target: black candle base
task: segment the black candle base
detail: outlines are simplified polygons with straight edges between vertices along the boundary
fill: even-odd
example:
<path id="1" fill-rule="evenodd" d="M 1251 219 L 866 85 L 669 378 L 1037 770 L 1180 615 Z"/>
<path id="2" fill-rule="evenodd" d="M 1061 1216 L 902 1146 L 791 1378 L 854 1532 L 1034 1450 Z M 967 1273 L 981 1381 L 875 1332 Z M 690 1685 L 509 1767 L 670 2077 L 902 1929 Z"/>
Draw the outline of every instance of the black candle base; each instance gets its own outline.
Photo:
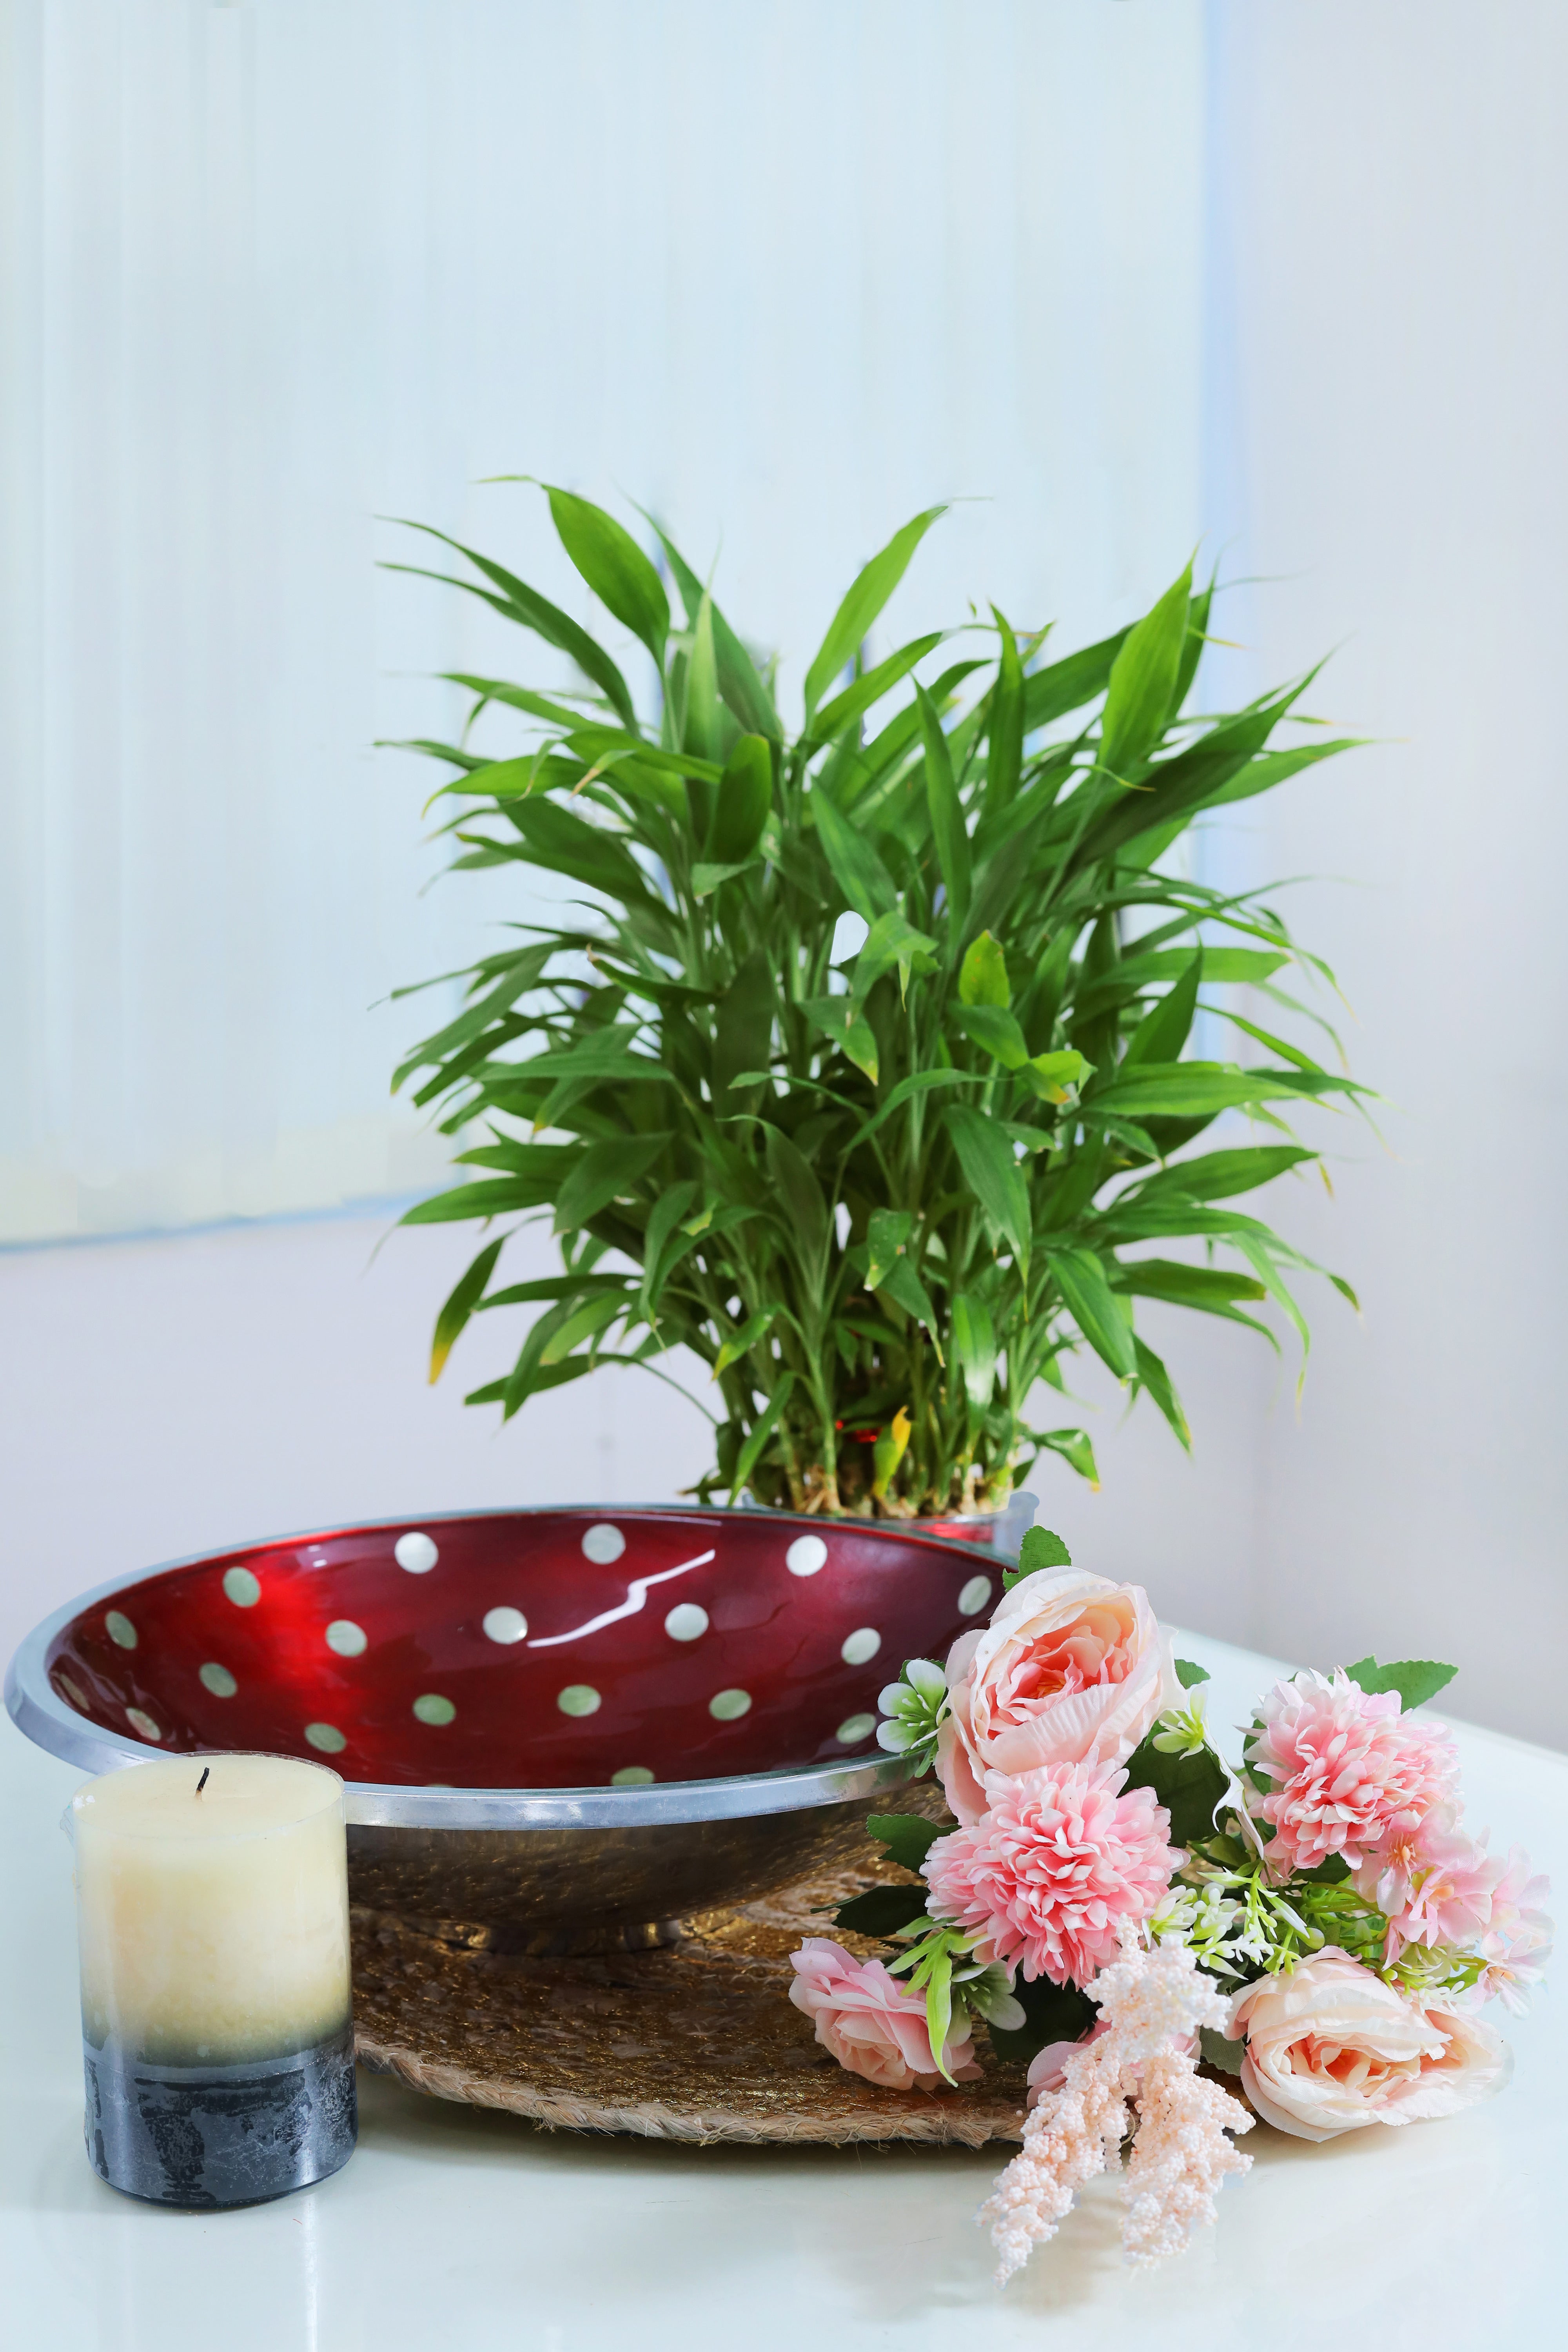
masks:
<path id="1" fill-rule="evenodd" d="M 357 2142 L 357 2115 L 352 2026 L 339 2035 L 288 2056 L 219 2068 L 163 2067 L 128 2057 L 111 2042 L 100 2050 L 84 2042 L 86 2093 L 85 2141 L 93 2169 L 110 2185 L 137 2198 L 186 2210 L 218 2210 L 269 2200 L 329 2176 L 343 2166 Z"/>

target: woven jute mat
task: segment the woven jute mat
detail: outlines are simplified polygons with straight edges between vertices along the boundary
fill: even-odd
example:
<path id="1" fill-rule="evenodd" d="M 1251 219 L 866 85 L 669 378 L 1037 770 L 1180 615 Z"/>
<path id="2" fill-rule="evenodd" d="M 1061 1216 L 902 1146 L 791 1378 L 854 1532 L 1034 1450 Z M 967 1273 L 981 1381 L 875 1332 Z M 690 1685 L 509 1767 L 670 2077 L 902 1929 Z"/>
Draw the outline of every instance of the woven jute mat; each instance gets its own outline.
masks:
<path id="1" fill-rule="evenodd" d="M 360 2063 L 435 2097 L 510 2111 L 549 2126 L 710 2143 L 910 2141 L 973 2146 L 1021 2137 L 1026 2086 L 1022 2069 L 1000 2064 L 977 2036 L 985 2079 L 936 2093 L 886 2091 L 845 2072 L 815 2040 L 811 2021 L 789 2001 L 789 1955 L 805 1935 L 830 1933 L 861 1958 L 885 1948 L 834 1928 L 821 1908 L 890 1874 L 869 1853 L 865 1866 L 813 1876 L 759 1902 L 704 1913 L 683 1922 L 681 1940 L 654 1949 L 546 1959 L 473 1948 L 462 1933 L 364 1909 L 354 1911 L 354 2007 Z"/>

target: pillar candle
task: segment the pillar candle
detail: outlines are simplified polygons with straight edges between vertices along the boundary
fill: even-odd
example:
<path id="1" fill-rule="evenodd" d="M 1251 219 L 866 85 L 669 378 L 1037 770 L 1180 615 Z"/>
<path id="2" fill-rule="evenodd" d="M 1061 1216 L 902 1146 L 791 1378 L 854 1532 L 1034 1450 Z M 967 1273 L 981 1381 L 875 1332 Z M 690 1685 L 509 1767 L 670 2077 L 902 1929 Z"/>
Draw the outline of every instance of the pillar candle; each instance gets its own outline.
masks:
<path id="1" fill-rule="evenodd" d="M 351 2154 L 356 2136 L 342 1781 L 326 1767 L 277 1756 L 226 1754 L 153 1759 L 94 1780 L 75 1794 L 68 1820 L 75 1842 L 89 2158 L 110 2185 L 162 2203 L 207 2208 L 255 2202 L 327 2176 Z"/>

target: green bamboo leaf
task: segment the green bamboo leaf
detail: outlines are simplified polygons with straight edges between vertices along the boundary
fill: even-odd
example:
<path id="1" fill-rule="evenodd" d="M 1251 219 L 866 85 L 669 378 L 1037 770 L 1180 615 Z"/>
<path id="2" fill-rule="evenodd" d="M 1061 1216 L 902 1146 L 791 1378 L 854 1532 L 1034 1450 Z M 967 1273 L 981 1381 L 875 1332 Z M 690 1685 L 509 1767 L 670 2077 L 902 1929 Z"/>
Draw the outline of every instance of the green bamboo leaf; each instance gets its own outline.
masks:
<path id="1" fill-rule="evenodd" d="M 606 608 L 638 636 L 661 667 L 670 620 L 668 601 L 659 575 L 628 532 L 604 509 L 572 492 L 545 485 L 556 532 L 575 568 Z"/>
<path id="2" fill-rule="evenodd" d="M 1046 1263 L 1082 1337 L 1119 1379 L 1131 1379 L 1137 1368 L 1136 1344 L 1131 1326 L 1118 1304 L 1100 1259 L 1088 1248 L 1073 1246 L 1047 1249 Z"/>
<path id="3" fill-rule="evenodd" d="M 691 891 L 693 898 L 700 901 L 710 896 L 726 882 L 760 866 L 763 861 L 758 856 L 732 864 L 717 864 L 699 863 L 691 868 Z"/>
<path id="4" fill-rule="evenodd" d="M 1128 628 L 1026 677 L 1025 687 L 1024 732 L 1026 737 L 1096 698 L 1107 687 L 1114 662 L 1131 630 Z"/>
<path id="5" fill-rule="evenodd" d="M 647 903 L 648 896 L 643 874 L 623 839 L 601 826 L 589 824 L 568 808 L 549 800 L 532 797 L 512 806 L 508 816 L 521 835 L 531 861 L 584 883 L 612 898 Z"/>
<path id="6" fill-rule="evenodd" d="M 508 617 L 527 626 L 567 656 L 604 692 L 633 732 L 638 731 L 635 708 L 626 682 L 616 664 L 590 635 L 564 613 L 502 567 L 427 525 L 407 522 L 405 526 L 434 537 L 457 551 L 500 590 L 499 596 L 450 575 L 423 573 L 475 594 Z M 390 565 L 384 568 L 417 572 L 418 567 Z"/>
<path id="7" fill-rule="evenodd" d="M 584 1339 L 594 1338 L 626 1310 L 630 1294 L 625 1290 L 618 1293 L 597 1293 L 568 1317 L 549 1339 L 540 1354 L 539 1361 L 546 1366 L 564 1360 Z"/>
<path id="8" fill-rule="evenodd" d="M 551 1195 L 525 1180 L 510 1177 L 470 1181 L 417 1202 L 398 1220 L 399 1223 L 411 1225 L 489 1218 L 510 1212 L 541 1206 Z"/>
<path id="9" fill-rule="evenodd" d="M 646 1135 L 603 1140 L 590 1144 L 561 1188 L 552 1229 L 558 1235 L 580 1227 L 641 1181 L 672 1139 L 668 1130 Z"/>
<path id="10" fill-rule="evenodd" d="M 1134 1338 L 1137 1385 L 1151 1395 L 1185 1451 L 1191 1452 L 1191 1432 L 1185 1414 L 1163 1361 L 1139 1338 Z"/>
<path id="11" fill-rule="evenodd" d="M 782 1375 L 768 1404 L 742 1447 L 731 1475 L 729 1488 L 731 1503 L 742 1493 L 768 1440 L 776 1426 L 796 1381 L 795 1372 L 786 1370 Z"/>
<path id="12" fill-rule="evenodd" d="M 1194 950 L 1171 990 L 1150 1010 L 1127 1043 L 1122 1058 L 1121 1070 L 1142 1064 L 1170 1065 L 1177 1062 L 1189 1034 L 1205 968 L 1205 951 L 1201 947 Z"/>
<path id="13" fill-rule="evenodd" d="M 866 1288 L 874 1294 L 906 1247 L 913 1229 L 913 1217 L 910 1213 L 879 1208 L 873 1211 L 868 1221 L 866 1251 Z"/>
<path id="14" fill-rule="evenodd" d="M 994 604 L 991 608 L 999 632 L 1000 646 L 997 677 L 992 692 L 989 718 L 985 807 L 987 815 L 999 814 L 1016 797 L 1021 778 L 1024 732 L 1024 677 L 1013 629 Z"/>
<path id="15" fill-rule="evenodd" d="M 907 1314 L 924 1326 L 931 1339 L 939 1364 L 944 1361 L 935 1314 L 929 1294 L 908 1257 L 900 1255 L 895 1258 L 883 1276 L 877 1294 L 883 1298 L 889 1298 Z"/>
<path id="16" fill-rule="evenodd" d="M 854 967 L 853 994 L 858 1003 L 863 1003 L 879 979 L 896 964 L 900 971 L 900 1000 L 907 998 L 908 982 L 912 971 L 926 974 L 936 969 L 937 941 L 912 927 L 897 907 L 879 916 L 872 925 Z"/>
<path id="17" fill-rule="evenodd" d="M 924 744 L 927 799 L 939 866 L 946 889 L 951 924 L 955 937 L 962 932 L 967 920 L 972 895 L 972 870 L 970 845 L 963 809 L 956 788 L 949 745 L 936 708 L 928 692 L 917 683 L 915 688 Z"/>
<path id="18" fill-rule="evenodd" d="M 683 1180 L 663 1191 L 649 1213 L 643 1244 L 643 1276 L 639 1297 L 644 1314 L 647 1313 L 657 1298 L 660 1264 L 666 1244 L 698 1195 L 699 1187 L 693 1180 Z"/>
<path id="19" fill-rule="evenodd" d="M 721 696 L 743 730 L 760 733 L 775 742 L 782 740 L 782 729 L 770 695 L 752 658 L 718 605 L 709 599 Z M 658 537 L 680 590 L 689 625 L 695 626 L 707 589 L 658 522 L 640 509 Z"/>
<path id="20" fill-rule="evenodd" d="M 984 1084 L 987 1082 L 981 1073 L 938 1069 L 915 1071 L 897 1083 L 873 1117 L 856 1131 L 847 1149 L 854 1150 L 879 1129 L 894 1112 L 920 1096 L 955 1086 Z"/>
<path id="21" fill-rule="evenodd" d="M 1008 1240 L 1021 1265 L 1027 1265 L 1030 1248 L 1030 1222 L 1027 1189 L 1013 1153 L 1011 1144 L 995 1124 L 967 1106 L 948 1106 L 943 1117 L 966 1181 L 990 1223 Z"/>
<path id="22" fill-rule="evenodd" d="M 504 1244 L 504 1235 L 489 1243 L 472 1262 L 447 1297 L 437 1317 L 433 1336 L 428 1379 L 432 1386 L 437 1381 L 456 1340 L 479 1305 Z"/>
<path id="23" fill-rule="evenodd" d="M 778 1309 L 772 1307 L 752 1316 L 736 1331 L 724 1340 L 715 1359 L 711 1377 L 716 1380 L 733 1364 L 742 1358 L 764 1338 L 775 1320 Z"/>
<path id="24" fill-rule="evenodd" d="M 738 866 L 750 859 L 758 845 L 772 805 L 773 782 L 772 759 L 767 741 L 760 733 L 742 735 L 731 749 L 717 789 L 717 798 L 706 845 L 706 856 L 713 864 Z"/>
<path id="25" fill-rule="evenodd" d="M 1002 1005 L 982 1003 L 952 1006 L 949 1013 L 956 1027 L 1009 1070 L 1019 1070 L 1029 1059 L 1026 1042 L 1016 1016 Z"/>
<path id="26" fill-rule="evenodd" d="M 973 940 L 965 952 L 960 971 L 959 995 L 963 1005 L 1006 1008 L 1011 1004 L 1011 993 L 1004 949 L 988 930 L 983 930 Z"/>
<path id="27" fill-rule="evenodd" d="M 740 1074 L 767 1067 L 771 1049 L 775 988 L 772 958 L 765 946 L 758 946 L 740 967 L 716 1009 L 712 1056 L 712 1097 L 716 1107 L 731 1111 L 738 1108 L 735 1097 Z"/>
<path id="28" fill-rule="evenodd" d="M 836 806 L 830 797 L 819 789 L 812 792 L 809 805 L 815 815 L 818 837 L 830 869 L 849 908 L 870 925 L 880 916 L 897 909 L 897 893 L 891 876 L 869 841 Z"/>
<path id="29" fill-rule="evenodd" d="M 1058 1454 L 1079 1475 L 1098 1491 L 1100 1484 L 1091 1442 L 1085 1431 L 1075 1429 L 1061 1429 L 1053 1431 L 1029 1433 L 1037 1444 Z"/>
<path id="30" fill-rule="evenodd" d="M 858 1013 L 855 999 L 844 994 L 804 1001 L 800 1008 L 820 1032 L 830 1039 L 875 1085 L 879 1073 L 879 1052 L 876 1035 L 868 1023 Z"/>
<path id="31" fill-rule="evenodd" d="M 1200 1202 L 1247 1192 L 1319 1156 L 1305 1147 L 1291 1145 L 1243 1148 L 1213 1152 L 1194 1160 L 1178 1162 L 1144 1180 L 1129 1197 L 1143 1202 L 1177 1193 Z"/>
<path id="32" fill-rule="evenodd" d="M 805 698 L 808 728 L 826 688 L 854 656 L 901 578 L 924 533 L 947 509 L 940 505 L 923 512 L 896 532 L 886 547 L 863 568 L 843 600 L 805 679 Z"/>
<path id="33" fill-rule="evenodd" d="M 1057 1106 L 1070 1101 L 1072 1095 L 1093 1073 L 1094 1066 L 1077 1049 L 1062 1049 L 1029 1057 L 1017 1073 L 1038 1098 Z M 1037 1142 L 1031 1148 L 1041 1148 Z"/>
<path id="34" fill-rule="evenodd" d="M 820 742 L 831 741 L 899 683 L 916 665 L 942 642 L 942 633 L 937 632 L 911 642 L 860 677 L 817 710 L 806 740 Z"/>
<path id="35" fill-rule="evenodd" d="M 969 1402 L 979 1412 L 989 1406 L 994 1390 L 998 1351 L 994 1322 L 986 1304 L 973 1294 L 958 1293 L 951 1302 L 951 1332 L 952 1348 L 958 1360 Z"/>
<path id="36" fill-rule="evenodd" d="M 1100 761 L 1113 777 L 1123 778 L 1158 744 L 1173 710 L 1182 653 L 1187 630 L 1192 570 L 1191 562 L 1147 615 L 1131 628 L 1112 666 L 1101 726 Z"/>
<path id="37" fill-rule="evenodd" d="M 1352 1081 L 1326 1073 L 1319 1078 L 1297 1072 L 1243 1071 L 1213 1063 L 1184 1062 L 1173 1064 L 1142 1063 L 1129 1078 L 1120 1077 L 1092 1096 L 1096 1114 L 1180 1118 L 1213 1114 L 1228 1108 L 1330 1094 L 1362 1092 Z"/>
<path id="38" fill-rule="evenodd" d="M 1325 759 L 1364 744 L 1370 739 L 1339 738 L 1298 747 L 1288 751 L 1260 754 L 1247 761 L 1225 785 L 1211 793 L 1207 806 L 1226 805 L 1261 793 Z"/>
<path id="39" fill-rule="evenodd" d="M 799 1244 L 803 1259 L 808 1266 L 819 1267 L 825 1258 L 829 1230 L 828 1211 L 816 1176 L 795 1143 L 777 1128 L 770 1125 L 764 1129 L 764 1152 L 770 1176 L 776 1188 L 791 1228 Z"/>

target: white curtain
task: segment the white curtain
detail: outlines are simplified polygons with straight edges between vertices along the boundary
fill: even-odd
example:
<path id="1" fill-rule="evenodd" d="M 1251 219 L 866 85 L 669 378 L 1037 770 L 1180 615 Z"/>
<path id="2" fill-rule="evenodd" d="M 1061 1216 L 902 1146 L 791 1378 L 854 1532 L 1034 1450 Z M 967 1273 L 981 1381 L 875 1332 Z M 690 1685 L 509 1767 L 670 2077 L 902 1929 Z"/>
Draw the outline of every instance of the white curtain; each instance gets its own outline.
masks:
<path id="1" fill-rule="evenodd" d="M 457 594 L 374 567 L 427 556 L 378 516 L 417 516 L 499 554 L 592 625 L 605 627 L 552 545 L 537 492 L 479 478 L 524 472 L 656 508 L 750 635 L 785 649 L 787 695 L 852 570 L 916 508 L 961 498 L 885 621 L 889 635 L 994 596 L 1016 621 L 1090 636 L 1173 577 L 1201 532 L 1204 47 L 1195 0 L 0 0 L 3 557 L 0 561 L 0 1239 L 131 1230 L 390 1196 L 436 1181 L 446 1152 L 387 1092 L 395 1055 L 440 1002 L 370 1010 L 396 983 L 461 964 L 519 905 L 516 883 L 441 882 L 418 813 L 437 772 L 376 741 L 451 730 L 442 668 L 542 667 L 542 654 Z"/>

